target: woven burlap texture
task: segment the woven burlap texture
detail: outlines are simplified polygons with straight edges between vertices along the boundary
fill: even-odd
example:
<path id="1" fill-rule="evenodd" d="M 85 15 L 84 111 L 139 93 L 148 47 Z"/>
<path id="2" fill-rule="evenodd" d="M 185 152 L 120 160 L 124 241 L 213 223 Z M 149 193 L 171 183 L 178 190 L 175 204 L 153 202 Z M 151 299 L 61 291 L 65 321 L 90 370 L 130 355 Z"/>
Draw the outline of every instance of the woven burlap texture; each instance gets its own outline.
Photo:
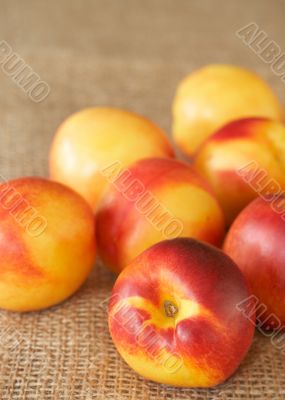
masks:
<path id="1" fill-rule="evenodd" d="M 263 1 L 216 1 L 214 9 L 212 1 L 165 0 L 151 1 L 125 0 L 119 1 L 33 1 L 25 2 L 0 0 L 1 19 L 0 28 L 0 39 L 4 38 L 21 57 L 49 84 L 51 91 L 47 99 L 39 104 L 34 103 L 10 78 L 0 71 L 0 174 L 6 178 L 28 175 L 48 175 L 48 149 L 55 129 L 66 116 L 83 107 L 93 105 L 110 105 L 128 108 L 145 115 L 170 132 L 170 107 L 176 85 L 183 76 L 194 68 L 212 62 L 229 62 L 250 67 L 258 72 L 269 82 L 284 102 L 284 85 L 260 59 L 236 37 L 235 31 L 251 21 L 257 21 L 282 47 L 283 31 L 284 2 L 277 0 L 273 3 Z M 45 311 L 20 315 L 0 311 L 0 398 L 4 400 L 82 400 L 101 399 L 128 400 L 177 399 L 216 400 L 267 399 L 278 400 L 285 399 L 285 370 L 284 355 L 265 337 L 257 333 L 250 352 L 235 375 L 224 385 L 213 390 L 176 389 L 146 381 L 128 368 L 117 353 L 108 334 L 106 306 L 115 277 L 99 263 L 84 286 L 71 298 L 62 304 Z M 220 13 L 213 18 L 216 9 Z"/>

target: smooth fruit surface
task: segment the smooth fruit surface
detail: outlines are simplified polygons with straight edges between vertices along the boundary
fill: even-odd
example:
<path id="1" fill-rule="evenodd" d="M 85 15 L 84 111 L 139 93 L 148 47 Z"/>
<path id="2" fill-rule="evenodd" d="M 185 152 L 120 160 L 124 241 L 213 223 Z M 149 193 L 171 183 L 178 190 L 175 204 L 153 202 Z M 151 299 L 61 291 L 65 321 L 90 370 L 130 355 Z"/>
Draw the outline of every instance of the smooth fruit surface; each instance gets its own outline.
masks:
<path id="1" fill-rule="evenodd" d="M 95 261 L 95 223 L 92 211 L 84 199 L 69 188 L 58 183 L 38 178 L 23 178 L 1 183 L 0 188 L 0 308 L 15 311 L 29 311 L 42 309 L 56 304 L 64 300 L 71 295 L 80 287 L 87 277 Z"/>
<path id="2" fill-rule="evenodd" d="M 254 331 L 254 325 L 237 310 L 236 305 L 250 295 L 245 279 L 235 263 L 220 250 L 204 243 L 188 238 L 179 238 L 158 243 L 141 254 L 120 274 L 113 289 L 109 307 L 109 328 L 116 348 L 128 365 L 141 375 L 154 381 L 175 386 L 196 387 L 210 387 L 224 382 L 237 368 L 250 347 Z"/>
<path id="3" fill-rule="evenodd" d="M 199 150 L 195 158 L 195 166 L 212 187 L 224 211 L 228 226 L 237 215 L 249 202 L 262 193 L 275 192 L 285 187 L 285 128 L 284 124 L 264 118 L 248 118 L 234 121 L 226 125 L 206 140 Z"/>
<path id="4" fill-rule="evenodd" d="M 98 209 L 97 218 L 97 240 L 99 253 L 104 263 L 116 272 L 120 272 L 131 260 L 148 247 L 160 241 L 180 236 L 192 237 L 200 239 L 216 245 L 220 245 L 224 234 L 224 217 L 217 201 L 205 181 L 188 165 L 179 161 L 170 159 L 150 159 L 138 160 L 114 180 Z"/>
<path id="5" fill-rule="evenodd" d="M 282 120 L 284 116 L 282 106 L 266 82 L 258 76 L 252 72 L 240 67 L 229 65 L 222 65 L 214 64 L 198 69 L 185 78 L 178 87 L 173 104 L 173 136 L 176 143 L 185 154 L 192 156 L 207 137 L 227 123 L 233 120 L 248 117 L 266 117 L 278 120 Z"/>
<path id="6" fill-rule="evenodd" d="M 285 254 L 284 250 L 285 236 L 285 196 L 277 196 L 272 199 L 268 198 L 267 201 L 261 198 L 256 199 L 251 203 L 242 211 L 234 222 L 226 238 L 224 246 L 225 251 L 237 264 L 247 279 L 251 287 L 254 294 L 261 305 L 258 309 L 257 316 L 262 328 L 274 330 L 281 328 L 285 326 Z"/>
<path id="7" fill-rule="evenodd" d="M 50 150 L 50 174 L 51 178 L 69 186 L 81 194 L 95 211 L 99 199 L 108 183 L 102 174 L 102 170 L 113 162 L 120 162 L 122 168 L 141 158 L 150 157 L 174 157 L 174 152 L 164 132 L 157 126 L 145 118 L 135 113 L 120 109 L 103 107 L 95 107 L 81 110 L 67 118 L 60 126 L 57 131 Z"/>

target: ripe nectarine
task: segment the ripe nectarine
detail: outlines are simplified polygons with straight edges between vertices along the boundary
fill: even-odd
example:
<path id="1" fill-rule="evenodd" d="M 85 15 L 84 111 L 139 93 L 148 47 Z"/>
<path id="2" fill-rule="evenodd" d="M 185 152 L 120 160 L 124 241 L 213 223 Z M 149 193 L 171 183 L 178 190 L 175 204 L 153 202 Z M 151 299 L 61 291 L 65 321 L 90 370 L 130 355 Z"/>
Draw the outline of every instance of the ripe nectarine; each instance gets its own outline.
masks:
<path id="1" fill-rule="evenodd" d="M 230 65 L 209 65 L 193 72 L 182 81 L 177 90 L 173 105 L 173 136 L 176 143 L 185 154 L 192 156 L 207 137 L 227 123 L 233 120 L 248 117 L 266 117 L 278 120 L 282 120 L 284 116 L 282 106 L 270 88 L 261 78 L 252 72 L 242 68 Z"/>
<path id="2" fill-rule="evenodd" d="M 95 259 L 95 224 L 93 212 L 84 199 L 72 190 L 61 184 L 38 178 L 23 178 L 5 182 L 0 184 L 0 308 L 15 311 L 28 311 L 42 309 L 56 304 L 64 300 L 75 292 L 82 284 L 91 270 Z"/>
<path id="3" fill-rule="evenodd" d="M 210 387 L 224 382 L 237 368 L 249 349 L 253 338 L 254 326 L 236 307 L 243 299 L 249 297 L 250 293 L 245 279 L 235 263 L 220 250 L 201 242 L 186 237 L 161 242 L 148 249 L 137 257 L 119 276 L 113 289 L 109 307 L 109 325 L 111 336 L 118 351 L 129 366 L 142 376 L 161 383 L 187 387 Z"/>
<path id="4" fill-rule="evenodd" d="M 95 107 L 82 110 L 72 115 L 63 122 L 57 131 L 50 150 L 50 174 L 51 178 L 69 186 L 81 194 L 95 211 L 99 199 L 108 183 L 100 171 L 107 163 L 118 162 L 124 167 L 141 158 L 150 157 L 174 157 L 174 152 L 166 136 L 160 128 L 145 118 L 132 112 L 115 108 Z"/>
<path id="5" fill-rule="evenodd" d="M 285 195 L 278 196 L 270 195 L 265 199 L 257 198 L 246 207 L 238 216 L 231 227 L 226 238 L 224 246 L 225 251 L 237 264 L 247 279 L 259 304 L 257 308 L 257 318 L 259 326 L 264 330 L 272 330 L 285 329 L 285 254 L 284 250 L 285 236 Z"/>
<path id="6" fill-rule="evenodd" d="M 217 197 L 224 211 L 228 226 L 244 207 L 259 194 L 279 191 L 285 187 L 285 126 L 281 123 L 263 118 L 249 118 L 234 121 L 226 125 L 206 140 L 200 148 L 195 158 L 195 166 L 211 186 Z"/>
<path id="7" fill-rule="evenodd" d="M 205 181 L 195 172 L 191 166 L 176 160 L 151 158 L 138 161 L 113 179 L 112 184 L 99 206 L 96 218 L 97 224 L 97 242 L 100 255 L 105 264 L 116 272 L 120 272 L 131 260 L 148 247 L 162 240 L 181 236 L 194 237 L 218 245 L 222 242 L 224 231 L 224 216 L 218 203 Z"/>

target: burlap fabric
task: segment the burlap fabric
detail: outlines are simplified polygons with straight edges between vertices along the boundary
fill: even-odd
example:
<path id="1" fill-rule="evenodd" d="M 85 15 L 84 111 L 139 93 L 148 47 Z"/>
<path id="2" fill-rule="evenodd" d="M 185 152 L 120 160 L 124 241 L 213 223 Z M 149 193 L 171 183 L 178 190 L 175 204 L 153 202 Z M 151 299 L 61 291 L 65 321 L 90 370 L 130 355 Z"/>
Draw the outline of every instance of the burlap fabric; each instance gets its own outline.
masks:
<path id="1" fill-rule="evenodd" d="M 136 1 L 126 0 L 90 1 L 8 1 L 0 1 L 0 40 L 5 39 L 10 45 L 50 86 L 50 95 L 41 103 L 35 103 L 0 69 L 0 174 L 7 178 L 23 175 L 47 175 L 48 148 L 56 127 L 69 113 L 86 106 L 103 104 L 130 108 L 151 118 L 169 132 L 170 128 L 170 107 L 175 87 L 180 79 L 195 67 L 212 62 L 230 62 L 250 67 L 266 78 L 284 102 L 284 83 L 248 48 L 235 35 L 235 31 L 253 20 L 285 50 L 284 31 L 285 1 L 204 1 L 176 0 Z M 65 303 L 46 311 L 21 315 L 0 312 L 0 398 L 4 400 L 101 399 L 136 400 L 165 399 L 213 399 L 272 399 L 285 399 L 285 370 L 284 355 L 272 345 L 271 340 L 257 333 L 253 346 L 241 367 L 226 385 L 212 390 L 191 390 L 175 389 L 146 381 L 130 370 L 116 353 L 107 329 L 106 303 L 115 277 L 98 264 L 93 274 L 81 290 Z"/>

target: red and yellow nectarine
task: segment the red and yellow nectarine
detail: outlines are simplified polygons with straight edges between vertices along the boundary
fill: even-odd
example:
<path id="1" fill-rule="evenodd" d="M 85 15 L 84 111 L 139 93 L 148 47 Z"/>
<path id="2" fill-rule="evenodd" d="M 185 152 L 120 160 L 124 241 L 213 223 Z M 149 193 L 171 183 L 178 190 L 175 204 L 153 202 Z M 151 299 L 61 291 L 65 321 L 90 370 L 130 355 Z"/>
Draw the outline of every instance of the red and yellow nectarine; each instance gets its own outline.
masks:
<path id="1" fill-rule="evenodd" d="M 237 368 L 249 349 L 253 338 L 254 326 L 236 307 L 243 299 L 249 297 L 250 293 L 245 279 L 235 263 L 220 250 L 201 242 L 186 237 L 161 242 L 148 249 L 136 258 L 119 276 L 113 289 L 109 307 L 109 325 L 111 336 L 118 351 L 129 366 L 141 375 L 154 381 L 175 386 L 194 387 L 210 387 L 224 382 Z"/>
<path id="2" fill-rule="evenodd" d="M 224 211 L 228 226 L 244 207 L 259 194 L 278 191 L 278 188 L 285 188 L 285 126 L 281 123 L 263 118 L 248 118 L 234 121 L 226 125 L 205 141 L 199 150 L 195 158 L 195 166 L 212 187 Z"/>
<path id="3" fill-rule="evenodd" d="M 0 308 L 15 311 L 28 311 L 42 309 L 56 304 L 64 300 L 71 295 L 82 285 L 92 268 L 95 258 L 95 224 L 93 212 L 84 199 L 72 190 L 61 184 L 38 178 L 23 178 L 1 183 L 0 189 Z"/>
<path id="4" fill-rule="evenodd" d="M 100 255 L 105 264 L 109 266 L 114 272 L 120 272 L 131 260 L 148 247 L 162 240 L 181 236 L 194 237 L 217 245 L 221 244 L 224 233 L 224 217 L 216 199 L 212 194 L 206 182 L 188 165 L 179 161 L 165 158 L 166 159 L 147 159 L 141 160 L 132 165 L 113 180 L 112 184 L 100 204 L 96 218 L 97 224 L 97 242 Z"/>

